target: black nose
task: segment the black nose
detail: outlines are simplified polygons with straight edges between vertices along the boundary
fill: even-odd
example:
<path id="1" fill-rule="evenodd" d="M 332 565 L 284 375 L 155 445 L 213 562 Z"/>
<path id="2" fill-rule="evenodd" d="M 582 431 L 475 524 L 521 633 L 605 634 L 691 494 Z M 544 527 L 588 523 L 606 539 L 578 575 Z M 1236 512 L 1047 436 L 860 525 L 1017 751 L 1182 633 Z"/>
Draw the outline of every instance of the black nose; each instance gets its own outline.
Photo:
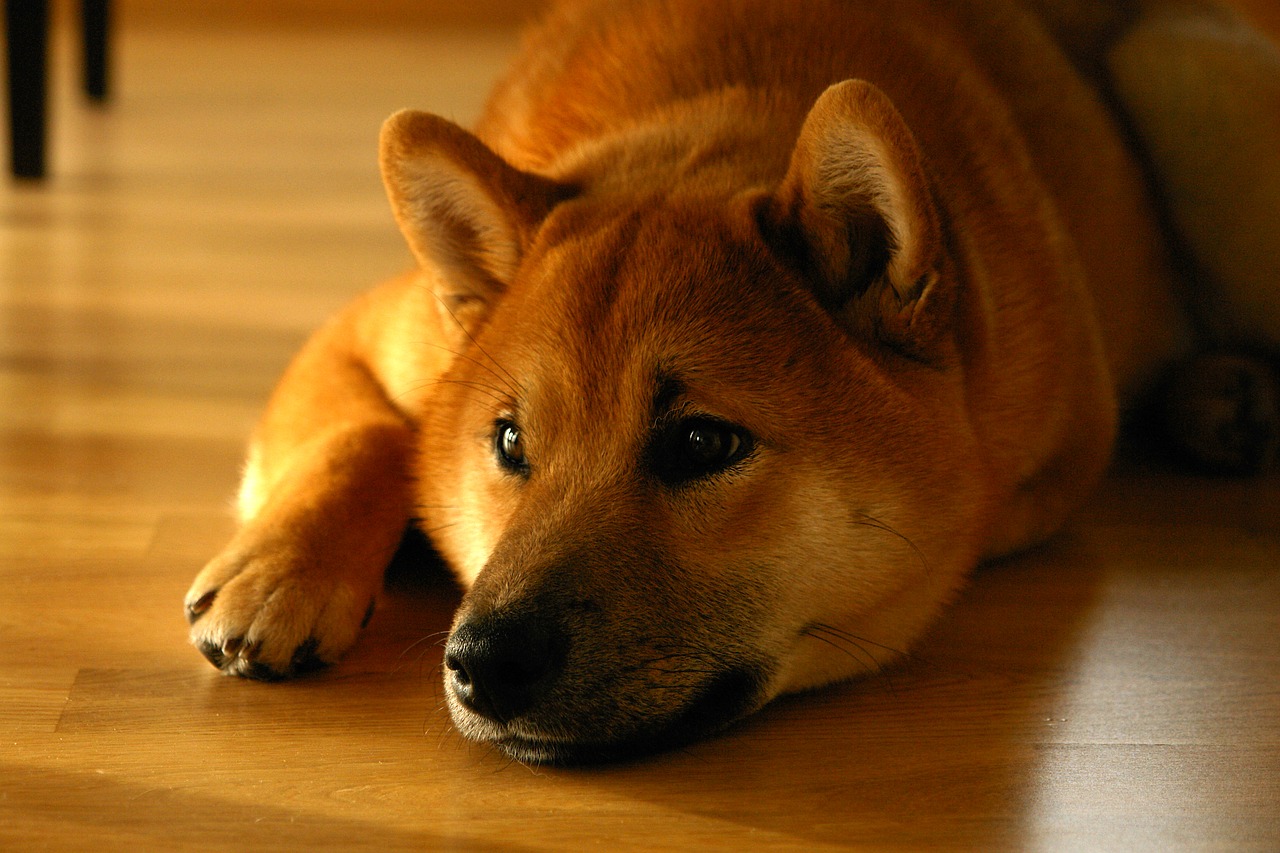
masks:
<path id="1" fill-rule="evenodd" d="M 540 701 L 562 670 L 567 650 L 567 642 L 563 633 L 547 621 L 533 617 L 487 616 L 466 620 L 456 628 L 446 644 L 444 662 L 448 672 L 446 678 L 449 688 L 465 707 L 480 715 L 499 722 L 509 721 L 526 712 Z"/>

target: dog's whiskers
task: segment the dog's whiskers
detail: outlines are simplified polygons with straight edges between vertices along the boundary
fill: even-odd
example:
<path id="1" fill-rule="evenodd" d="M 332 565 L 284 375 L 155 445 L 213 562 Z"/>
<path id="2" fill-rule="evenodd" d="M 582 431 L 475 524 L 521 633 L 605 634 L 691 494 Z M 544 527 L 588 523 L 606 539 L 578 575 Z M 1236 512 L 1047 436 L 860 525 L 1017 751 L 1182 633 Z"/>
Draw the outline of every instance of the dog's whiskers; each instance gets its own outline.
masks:
<path id="1" fill-rule="evenodd" d="M 859 639 L 841 634 L 831 630 L 825 626 L 816 623 L 804 629 L 803 634 L 826 644 L 842 652 L 867 667 L 869 673 L 879 673 L 882 669 L 881 664 L 862 643 Z"/>
<path id="2" fill-rule="evenodd" d="M 488 372 L 504 386 L 504 390 L 514 395 L 519 386 L 511 384 L 515 381 L 503 368 L 503 374 L 500 374 L 487 364 L 463 352 L 458 351 L 440 344 L 428 341 L 422 341 L 423 345 L 449 353 L 455 358 L 463 360 L 475 365 Z M 477 344 L 477 348 L 492 362 L 492 357 Z"/>
<path id="3" fill-rule="evenodd" d="M 800 633 L 840 651 L 866 668 L 866 675 L 877 676 L 883 680 L 892 694 L 896 696 L 897 692 L 893 680 L 885 667 L 885 662 L 874 655 L 869 647 L 889 652 L 896 657 L 909 658 L 906 652 L 859 636 L 825 623 L 811 623 Z"/>
<path id="4" fill-rule="evenodd" d="M 413 392 L 435 385 L 454 385 L 471 389 L 484 394 L 502 409 L 506 409 L 511 403 L 511 395 L 500 388 L 477 381 L 469 380 L 442 378 L 424 380 L 413 385 L 399 395 L 403 397 Z"/>
<path id="5" fill-rule="evenodd" d="M 870 646 L 890 653 L 897 657 L 907 658 L 912 656 L 904 650 L 883 644 L 849 632 L 827 623 L 814 623 L 803 633 L 807 633 L 811 630 L 819 630 L 834 637 L 861 644 L 865 647 Z"/>
<path id="6" fill-rule="evenodd" d="M 518 397 L 523 395 L 524 389 L 520 382 L 482 347 L 445 301 L 433 291 L 434 296 L 454 322 L 475 348 L 496 368 L 501 371 L 501 376 L 494 369 L 475 360 L 473 362 L 487 370 L 497 378 L 502 384 L 506 385 L 512 396 Z M 454 352 L 455 357 L 461 357 L 460 353 Z"/>
<path id="7" fill-rule="evenodd" d="M 436 640 L 443 640 L 449 635 L 449 631 L 445 630 L 431 633 L 412 642 L 409 646 L 405 647 L 397 657 L 397 660 L 401 660 L 412 651 L 429 643 Z M 424 648 L 418 659 L 420 660 L 427 650 Z M 442 641 L 439 645 L 443 645 Z"/>
<path id="8" fill-rule="evenodd" d="M 676 638 L 647 638 L 639 642 L 658 653 L 639 659 L 615 671 L 612 679 L 615 683 L 638 674 L 648 676 L 644 679 L 646 688 L 651 691 L 684 690 L 690 686 L 686 679 L 693 677 L 717 676 L 726 670 L 725 657 L 712 648 L 693 646 Z"/>
<path id="9" fill-rule="evenodd" d="M 868 527 L 885 532 L 895 537 L 907 545 L 915 554 L 926 576 L 931 575 L 931 568 L 926 557 L 917 545 L 907 536 L 880 519 L 862 511 L 855 510 L 856 514 L 865 520 L 852 522 L 856 525 Z"/>

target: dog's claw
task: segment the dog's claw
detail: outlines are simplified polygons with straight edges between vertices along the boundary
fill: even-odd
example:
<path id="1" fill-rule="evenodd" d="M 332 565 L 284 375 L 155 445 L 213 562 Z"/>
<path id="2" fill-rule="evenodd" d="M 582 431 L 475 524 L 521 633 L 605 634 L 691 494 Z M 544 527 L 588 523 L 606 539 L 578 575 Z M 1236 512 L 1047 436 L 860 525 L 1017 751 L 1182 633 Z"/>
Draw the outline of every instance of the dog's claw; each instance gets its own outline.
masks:
<path id="1" fill-rule="evenodd" d="M 331 664 L 318 655 L 319 640 L 311 638 L 299 645 L 295 650 L 288 665 L 282 670 L 255 659 L 261 647 L 257 644 L 246 641 L 244 637 L 232 637 L 221 642 L 203 641 L 197 644 L 198 651 L 215 667 L 225 673 L 235 673 L 254 680 L 272 682 L 316 672 Z"/>
<path id="2" fill-rule="evenodd" d="M 198 649 L 205 658 L 218 669 L 222 669 L 226 659 L 221 645 L 210 641 L 202 641 L 197 646 Z"/>
<path id="3" fill-rule="evenodd" d="M 186 613 L 189 624 L 193 624 L 208 611 L 217 595 L 218 589 L 207 591 L 196 600 L 188 604 L 186 608 Z"/>
<path id="4" fill-rule="evenodd" d="M 286 677 L 286 673 L 281 673 L 270 666 L 259 662 L 250 662 L 247 666 L 242 668 L 239 673 L 244 676 L 253 680 L 268 682 L 280 681 Z"/>

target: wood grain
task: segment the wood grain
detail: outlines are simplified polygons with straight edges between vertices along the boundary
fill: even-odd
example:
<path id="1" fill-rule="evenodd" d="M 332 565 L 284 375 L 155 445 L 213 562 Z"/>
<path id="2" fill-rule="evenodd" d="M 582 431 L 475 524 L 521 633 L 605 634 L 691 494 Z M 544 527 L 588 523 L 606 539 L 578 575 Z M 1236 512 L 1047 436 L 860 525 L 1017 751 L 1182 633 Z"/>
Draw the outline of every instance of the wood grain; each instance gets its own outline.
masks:
<path id="1" fill-rule="evenodd" d="M 418 105 L 467 121 L 514 43 L 512 34 L 179 27 L 137 26 L 124 21 L 119 37 L 119 100 L 103 113 L 81 109 L 60 85 L 51 182 L 0 188 L 0 818 L 0 849 L 454 849 L 462 850 L 663 849 L 1280 849 L 1280 480 L 1212 481 L 1139 466 L 1117 473 L 1066 534 L 1038 552 L 984 569 L 909 662 L 880 678 L 782 701 L 720 738 L 644 762 L 596 770 L 527 769 L 460 740 L 449 725 L 439 688 L 440 642 L 458 598 L 438 568 L 408 559 L 394 574 L 367 635 L 351 656 L 328 673 L 292 684 L 266 685 L 221 678 L 186 644 L 180 599 L 193 573 L 231 532 L 227 512 L 245 436 L 278 373 L 307 330 L 361 288 L 409 263 L 380 191 L 372 152 L 380 119 L 401 106 Z"/>

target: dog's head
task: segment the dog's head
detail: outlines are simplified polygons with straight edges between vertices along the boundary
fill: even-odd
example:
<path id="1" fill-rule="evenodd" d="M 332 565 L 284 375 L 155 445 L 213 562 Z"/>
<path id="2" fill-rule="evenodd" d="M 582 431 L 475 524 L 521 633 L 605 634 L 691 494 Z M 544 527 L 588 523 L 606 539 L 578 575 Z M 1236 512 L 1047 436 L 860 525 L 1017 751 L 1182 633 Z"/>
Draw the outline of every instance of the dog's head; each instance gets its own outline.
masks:
<path id="1" fill-rule="evenodd" d="M 628 140 L 578 159 L 580 170 L 548 178 L 514 168 L 470 134 L 443 120 L 419 113 L 399 113 L 383 129 L 383 169 L 397 217 L 436 292 L 447 344 L 456 354 L 422 421 L 421 513 L 439 549 L 469 587 L 445 650 L 445 690 L 461 731 L 530 761 L 590 761 L 649 751 L 715 731 L 778 695 L 880 668 L 919 633 L 973 559 L 986 504 L 965 418 L 954 335 L 954 283 L 938 218 L 913 139 L 885 97 L 866 83 L 849 82 L 829 89 L 815 104 L 773 185 L 731 186 L 719 166 L 662 187 L 643 178 L 646 146 L 671 148 L 670 140 Z"/>

